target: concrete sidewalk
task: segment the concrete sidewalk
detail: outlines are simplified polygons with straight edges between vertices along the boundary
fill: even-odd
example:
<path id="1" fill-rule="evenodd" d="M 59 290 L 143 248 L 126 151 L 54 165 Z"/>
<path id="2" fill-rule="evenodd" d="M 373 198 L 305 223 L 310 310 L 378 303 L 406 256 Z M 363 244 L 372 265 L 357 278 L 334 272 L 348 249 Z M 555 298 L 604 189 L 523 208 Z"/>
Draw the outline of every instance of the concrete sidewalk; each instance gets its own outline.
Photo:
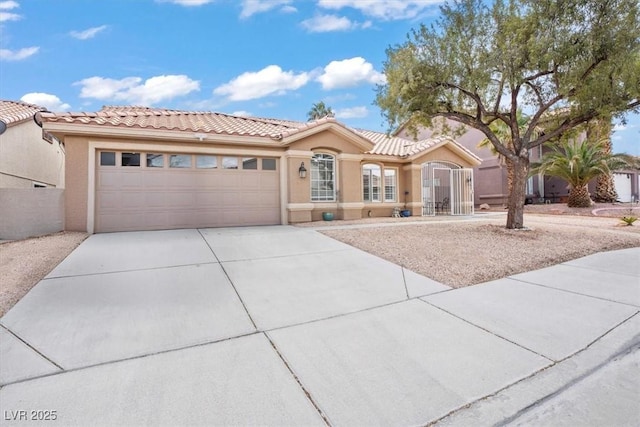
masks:
<path id="1" fill-rule="evenodd" d="M 455 290 L 308 229 L 283 226 L 102 234 L 92 235 L 0 320 L 0 409 L 2 425 L 36 423 L 41 411 L 54 411 L 58 423 L 65 425 L 314 425 L 408 425 L 438 423 L 449 425 L 535 424 L 540 425 L 638 425 L 640 416 L 635 404 L 640 398 L 640 381 L 637 374 L 640 357 L 640 248 L 598 254 L 545 269 L 466 288 Z"/>

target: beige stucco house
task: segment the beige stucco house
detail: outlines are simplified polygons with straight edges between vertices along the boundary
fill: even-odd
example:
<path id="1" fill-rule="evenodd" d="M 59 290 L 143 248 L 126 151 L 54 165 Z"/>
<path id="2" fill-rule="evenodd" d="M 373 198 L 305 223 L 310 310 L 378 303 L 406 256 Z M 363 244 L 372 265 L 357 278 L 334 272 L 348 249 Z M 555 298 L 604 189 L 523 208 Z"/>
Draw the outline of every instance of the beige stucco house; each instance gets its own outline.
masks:
<path id="1" fill-rule="evenodd" d="M 34 115 L 39 112 L 46 111 L 44 108 L 23 102 L 0 100 L 0 188 L 22 188 L 49 187 L 64 188 L 65 153 L 63 145 L 54 137 L 43 130 L 34 120 Z"/>
<path id="2" fill-rule="evenodd" d="M 306 123 L 272 119 L 239 117 L 217 113 L 180 111 L 151 108 L 112 106 L 95 113 L 39 113 L 43 129 L 65 142 L 67 158 L 65 201 L 65 229 L 93 232 L 298 223 L 321 219 L 324 212 L 332 212 L 337 219 L 390 216 L 397 210 L 408 209 L 412 215 L 469 214 L 473 212 L 473 177 L 471 168 L 481 163 L 479 158 L 452 139 L 444 137 L 415 141 L 374 132 L 352 129 L 330 117 Z"/>

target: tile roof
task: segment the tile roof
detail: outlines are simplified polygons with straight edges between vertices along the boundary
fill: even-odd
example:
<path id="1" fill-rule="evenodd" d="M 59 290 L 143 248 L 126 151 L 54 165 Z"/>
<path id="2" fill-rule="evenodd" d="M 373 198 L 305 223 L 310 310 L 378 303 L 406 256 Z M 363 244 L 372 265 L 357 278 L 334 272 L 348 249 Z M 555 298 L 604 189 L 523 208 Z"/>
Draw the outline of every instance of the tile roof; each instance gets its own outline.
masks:
<path id="1" fill-rule="evenodd" d="M 13 123 L 17 123 L 32 119 L 37 112 L 42 112 L 47 111 L 45 108 L 35 105 L 19 101 L 0 100 L 0 120 L 8 125 Z"/>
<path id="2" fill-rule="evenodd" d="M 101 111 L 93 113 L 86 112 L 56 113 L 41 113 L 43 121 L 56 123 L 76 123 L 100 125 L 116 127 L 162 129 L 245 136 L 275 137 L 290 129 L 292 126 L 287 126 L 285 121 L 272 121 L 261 119 L 233 116 L 221 113 L 184 111 L 132 106 L 106 106 Z"/>
<path id="3" fill-rule="evenodd" d="M 388 155 L 404 157 L 409 157 L 443 144 L 450 143 L 457 147 L 468 155 L 480 161 L 481 159 L 472 152 L 457 142 L 452 138 L 444 135 L 436 136 L 426 139 L 415 141 L 395 136 L 390 136 L 384 133 L 366 130 L 356 129 L 355 131 L 375 143 L 375 147 L 369 153 L 373 154 Z"/>
<path id="4" fill-rule="evenodd" d="M 452 143 L 472 157 L 478 157 L 451 138 L 442 136 L 419 141 L 414 141 L 373 131 L 348 128 L 331 116 L 308 122 L 301 122 L 268 118 L 246 117 L 235 116 L 222 113 L 174 110 L 139 106 L 104 106 L 100 111 L 93 113 L 84 112 L 76 113 L 58 113 L 42 112 L 41 117 L 44 122 L 59 123 L 77 123 L 119 127 L 160 129 L 244 136 L 264 137 L 279 140 L 328 123 L 334 123 L 372 142 L 375 147 L 368 154 L 406 157 L 414 155 L 443 143 Z"/>

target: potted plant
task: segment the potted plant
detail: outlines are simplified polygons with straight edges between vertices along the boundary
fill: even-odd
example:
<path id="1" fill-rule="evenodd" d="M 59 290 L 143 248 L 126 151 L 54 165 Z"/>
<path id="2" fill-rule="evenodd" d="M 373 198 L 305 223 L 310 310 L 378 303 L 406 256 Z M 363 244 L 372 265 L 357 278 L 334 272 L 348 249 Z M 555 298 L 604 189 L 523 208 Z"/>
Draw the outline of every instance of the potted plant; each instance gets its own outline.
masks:
<path id="1" fill-rule="evenodd" d="M 407 209 L 407 197 L 409 193 L 409 191 L 405 191 L 404 193 L 404 197 L 405 196 L 403 209 L 401 210 L 400 215 L 403 217 L 410 217 L 411 215 L 411 210 Z"/>
<path id="2" fill-rule="evenodd" d="M 323 220 L 326 221 L 332 221 L 334 218 L 334 214 L 331 212 L 323 212 L 322 215 Z"/>

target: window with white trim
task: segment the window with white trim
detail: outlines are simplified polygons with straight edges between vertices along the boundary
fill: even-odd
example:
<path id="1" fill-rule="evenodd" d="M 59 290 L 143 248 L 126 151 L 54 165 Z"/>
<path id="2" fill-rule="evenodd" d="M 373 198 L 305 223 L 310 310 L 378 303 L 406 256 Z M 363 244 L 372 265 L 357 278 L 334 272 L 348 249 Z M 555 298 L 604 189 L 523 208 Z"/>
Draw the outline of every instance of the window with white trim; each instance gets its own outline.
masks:
<path id="1" fill-rule="evenodd" d="M 381 169 L 379 165 L 373 164 L 365 164 L 362 169 L 363 189 L 363 200 L 366 202 L 381 202 Z"/>
<path id="2" fill-rule="evenodd" d="M 388 168 L 390 169 L 384 168 L 384 202 L 395 202 L 397 199 L 397 169 Z"/>
<path id="3" fill-rule="evenodd" d="M 335 201 L 335 157 L 329 154 L 321 153 L 316 153 L 311 159 L 311 201 Z"/>

